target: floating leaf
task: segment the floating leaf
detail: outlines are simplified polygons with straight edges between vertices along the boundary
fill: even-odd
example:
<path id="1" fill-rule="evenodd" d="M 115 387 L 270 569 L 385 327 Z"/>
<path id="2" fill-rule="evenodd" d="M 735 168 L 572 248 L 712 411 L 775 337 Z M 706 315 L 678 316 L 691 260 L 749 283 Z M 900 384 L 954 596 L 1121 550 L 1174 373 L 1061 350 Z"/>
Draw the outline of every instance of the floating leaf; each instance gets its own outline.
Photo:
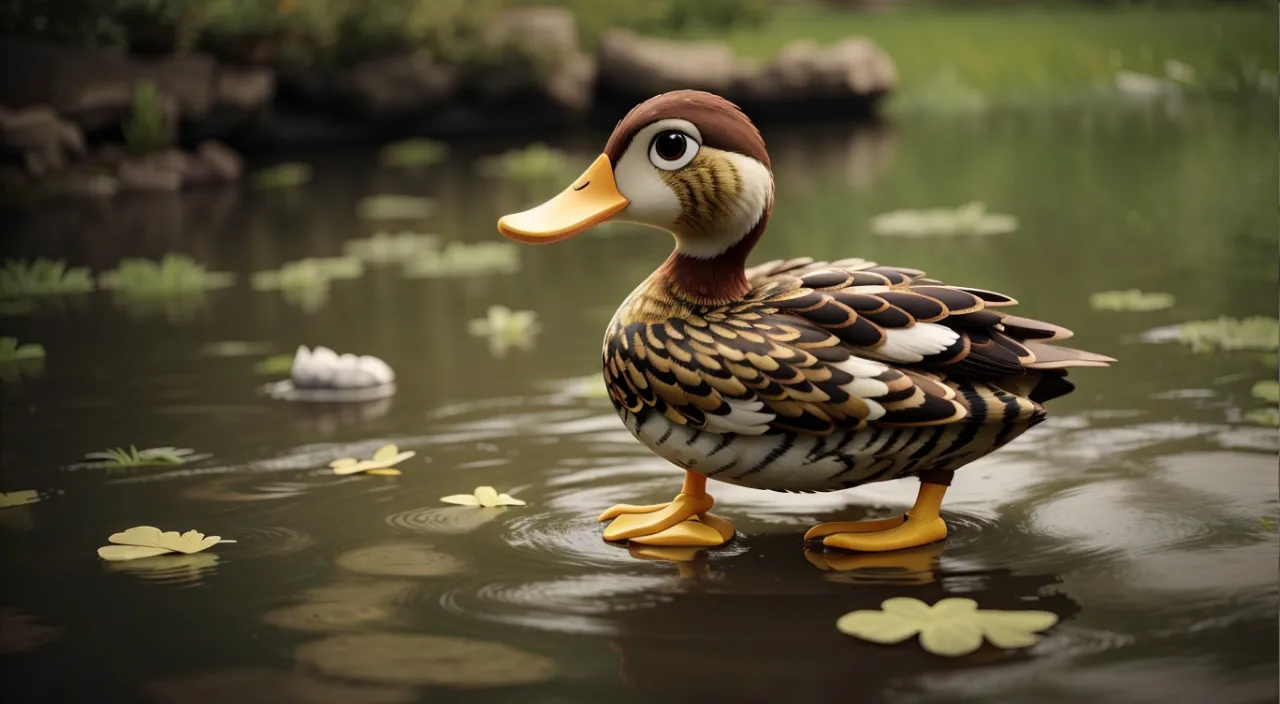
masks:
<path id="1" fill-rule="evenodd" d="M 504 493 L 500 495 L 492 486 L 481 486 L 476 488 L 473 494 L 459 494 L 442 497 L 441 502 L 465 506 L 489 508 L 511 506 L 526 506 L 526 502 Z"/>
<path id="2" fill-rule="evenodd" d="M 980 610 L 972 599 L 946 598 L 931 606 L 913 598 L 897 597 L 882 602 L 880 611 L 860 610 L 846 614 L 837 620 L 837 628 L 843 633 L 876 643 L 889 644 L 900 643 L 918 634 L 923 648 L 931 653 L 952 657 L 965 655 L 976 651 L 985 639 L 997 647 L 1008 649 L 1028 647 L 1038 642 L 1037 633 L 1057 624 L 1058 617 L 1052 612 Z"/>
<path id="3" fill-rule="evenodd" d="M 871 222 L 871 230 L 877 235 L 915 237 L 961 235 L 991 235 L 1012 232 L 1018 228 L 1018 221 L 1013 215 L 987 213 L 985 204 L 978 202 L 972 202 L 954 209 L 940 208 L 921 210 L 900 210 L 876 215 Z"/>
<path id="4" fill-rule="evenodd" d="M 1176 342 L 1187 345 L 1195 352 L 1253 350 L 1267 352 L 1280 350 L 1280 325 L 1276 318 L 1259 316 L 1242 319 L 1223 317 L 1211 320 L 1194 321 L 1152 330 L 1142 334 L 1142 341 L 1154 343 Z"/>
<path id="5" fill-rule="evenodd" d="M 0 363 L 18 362 L 45 358 L 46 353 L 42 345 L 31 343 L 19 345 L 17 339 L 12 337 L 0 337 Z"/>
<path id="6" fill-rule="evenodd" d="M 1276 380 L 1262 380 L 1255 383 L 1251 390 L 1251 395 L 1256 398 L 1273 403 L 1280 403 L 1280 383 Z"/>
<path id="7" fill-rule="evenodd" d="M 221 542 L 235 542 L 222 539 L 218 536 L 206 536 L 202 533 L 192 530 L 181 534 L 175 531 L 165 532 L 151 526 L 139 526 L 111 535 L 108 540 L 112 545 L 100 547 L 97 552 L 102 559 L 110 561 L 121 561 L 147 558 L 174 552 L 185 554 L 191 554 L 201 552 Z"/>
<path id="8" fill-rule="evenodd" d="M 496 357 L 502 358 L 512 348 L 530 349 L 541 330 L 535 311 L 513 311 L 505 306 L 495 305 L 489 308 L 485 318 L 475 319 L 468 322 L 468 332 L 474 336 L 480 336 L 488 338 L 491 353 Z"/>
<path id="9" fill-rule="evenodd" d="M 161 447 L 139 450 L 133 444 L 128 448 L 111 448 L 104 451 L 85 454 L 85 459 L 90 461 L 84 465 L 96 468 L 110 468 L 156 466 L 181 465 L 207 458 L 208 454 L 195 455 L 194 450 L 189 448 Z"/>
<path id="10" fill-rule="evenodd" d="M 383 264 L 402 263 L 421 256 L 427 256 L 437 253 L 439 242 L 439 236 L 432 234 L 423 234 L 412 232 L 391 233 L 380 231 L 369 237 L 350 240 L 344 243 L 344 251 L 348 256 L 365 262 Z"/>
<path id="11" fill-rule="evenodd" d="M 525 147 L 508 151 L 496 156 L 483 157 L 477 161 L 477 168 L 483 175 L 515 181 L 531 181 L 559 177 L 573 170 L 568 157 L 563 151 L 551 148 L 542 143 L 535 143 Z"/>
<path id="12" fill-rule="evenodd" d="M 159 298 L 194 293 L 231 286 L 235 280 L 234 274 L 208 271 L 206 267 L 187 255 L 178 253 L 165 254 L 160 261 L 141 259 L 122 259 L 116 269 L 104 272 L 98 276 L 98 285 L 103 288 L 116 291 L 123 296 L 123 302 L 127 303 L 138 299 Z"/>
<path id="13" fill-rule="evenodd" d="M 396 142 L 383 146 L 378 153 L 378 158 L 381 165 L 389 167 L 407 168 L 431 165 L 445 160 L 448 155 L 448 146 L 438 141 L 422 138 L 415 138 Z"/>
<path id="14" fill-rule="evenodd" d="M 306 258 L 285 263 L 280 269 L 257 272 L 251 276 L 251 287 L 259 291 L 280 290 L 286 301 L 308 312 L 319 311 L 327 302 L 330 285 L 333 280 L 360 278 L 364 273 L 364 263 L 353 257 L 335 257 L 331 258 Z"/>
<path id="15" fill-rule="evenodd" d="M 459 242 L 450 242 L 441 250 L 434 246 L 424 249 L 415 256 L 404 261 L 404 275 L 411 278 L 432 278 L 466 276 L 496 273 L 514 273 L 520 270 L 520 255 L 518 246 L 508 242 L 480 242 L 471 244 Z"/>
<path id="16" fill-rule="evenodd" d="M 255 374 L 276 376 L 288 374 L 292 367 L 294 360 L 294 356 L 285 354 L 268 357 L 255 364 L 253 369 Z"/>
<path id="17" fill-rule="evenodd" d="M 1280 409 L 1273 407 L 1261 409 L 1250 411 L 1244 414 L 1244 420 L 1255 425 L 1267 427 L 1280 427 Z"/>
<path id="18" fill-rule="evenodd" d="M 89 269 L 85 267 L 68 267 L 64 260 L 55 260 L 44 258 L 39 258 L 33 261 L 25 260 L 6 260 L 0 272 L 0 299 L 14 299 L 65 294 L 74 294 L 90 292 L 95 289 L 95 282 Z"/>
<path id="19" fill-rule="evenodd" d="M 361 200 L 358 205 L 358 214 L 361 219 L 382 220 L 388 219 L 395 220 L 414 220 L 428 217 L 435 211 L 433 200 L 424 197 L 407 195 L 386 194 L 366 197 Z"/>
<path id="20" fill-rule="evenodd" d="M 1090 304 L 1093 309 L 1098 310 L 1145 312 L 1170 308 L 1175 305 L 1175 298 L 1172 294 L 1164 293 L 1145 292 L 1138 289 L 1099 292 L 1091 295 Z"/>
<path id="21" fill-rule="evenodd" d="M 0 492 L 0 509 L 25 505 L 42 500 L 37 490 L 21 490 L 10 492 Z"/>
<path id="22" fill-rule="evenodd" d="M 381 447 L 374 454 L 372 459 L 363 461 L 352 458 L 341 458 L 329 463 L 335 475 L 345 475 L 361 473 L 388 475 L 399 475 L 401 471 L 390 468 L 414 456 L 415 451 L 408 451 L 400 452 L 395 444 L 389 444 Z"/>
<path id="23" fill-rule="evenodd" d="M 269 189 L 294 187 L 306 184 L 312 179 L 313 169 L 309 164 L 297 162 L 286 162 L 262 169 L 254 173 L 252 181 L 254 186 L 260 189 Z"/>

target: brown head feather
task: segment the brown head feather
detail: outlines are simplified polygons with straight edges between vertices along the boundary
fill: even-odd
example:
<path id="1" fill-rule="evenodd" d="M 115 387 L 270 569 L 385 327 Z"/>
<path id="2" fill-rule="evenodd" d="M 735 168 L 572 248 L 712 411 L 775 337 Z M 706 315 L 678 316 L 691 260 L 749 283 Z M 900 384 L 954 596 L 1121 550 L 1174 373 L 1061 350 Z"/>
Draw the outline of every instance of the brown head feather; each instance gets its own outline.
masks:
<path id="1" fill-rule="evenodd" d="M 604 152 L 615 167 L 637 132 L 655 121 L 672 118 L 684 119 L 696 125 L 701 134 L 704 145 L 717 149 L 739 153 L 754 158 L 770 168 L 769 157 L 760 133 L 738 106 L 720 96 L 697 90 L 679 90 L 658 95 L 636 106 L 618 124 L 608 140 Z"/>

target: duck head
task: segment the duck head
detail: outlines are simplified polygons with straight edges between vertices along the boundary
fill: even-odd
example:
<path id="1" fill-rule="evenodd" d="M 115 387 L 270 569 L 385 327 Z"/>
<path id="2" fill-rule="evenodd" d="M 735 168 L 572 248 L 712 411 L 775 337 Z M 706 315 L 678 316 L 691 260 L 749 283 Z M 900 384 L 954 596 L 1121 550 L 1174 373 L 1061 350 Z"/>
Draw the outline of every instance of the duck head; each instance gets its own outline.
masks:
<path id="1" fill-rule="evenodd" d="M 774 187 L 768 154 L 758 130 L 734 104 L 714 94 L 684 89 L 659 95 L 635 107 L 620 121 L 607 142 L 603 153 L 568 189 L 537 207 L 500 218 L 497 229 L 505 236 L 521 242 L 543 244 L 562 240 L 608 220 L 621 220 L 660 229 L 674 235 L 676 246 L 669 260 L 654 274 L 666 283 L 672 294 L 700 304 L 717 304 L 734 300 L 749 291 L 744 272 L 746 257 L 764 229 L 772 207 Z"/>

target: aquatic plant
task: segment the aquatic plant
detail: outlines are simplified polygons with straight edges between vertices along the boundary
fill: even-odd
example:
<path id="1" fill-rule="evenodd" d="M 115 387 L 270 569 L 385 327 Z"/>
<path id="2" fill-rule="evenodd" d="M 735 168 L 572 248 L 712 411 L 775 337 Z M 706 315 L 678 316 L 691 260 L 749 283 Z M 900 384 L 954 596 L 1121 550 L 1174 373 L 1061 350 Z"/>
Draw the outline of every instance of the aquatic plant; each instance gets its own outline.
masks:
<path id="1" fill-rule="evenodd" d="M 534 143 L 522 148 L 510 150 L 499 155 L 483 157 L 477 161 L 477 168 L 482 175 L 514 181 L 526 181 L 557 177 L 563 175 L 571 170 L 571 164 L 565 152 L 551 148 L 542 143 Z"/>
<path id="2" fill-rule="evenodd" d="M 133 153 L 140 155 L 150 154 L 162 150 L 169 144 L 171 135 L 168 126 L 166 111 L 160 100 L 156 85 L 148 80 L 137 84 L 135 88 L 130 116 L 122 126 L 125 143 Z"/>
<path id="3" fill-rule="evenodd" d="M 1280 427 L 1280 409 L 1273 407 L 1268 407 L 1247 412 L 1243 415 L 1243 419 L 1247 422 L 1257 425 L 1267 427 Z"/>
<path id="4" fill-rule="evenodd" d="M 414 138 L 391 143 L 383 146 L 378 153 L 378 159 L 380 164 L 386 167 L 401 168 L 409 168 L 427 166 L 444 161 L 448 155 L 448 145 L 434 140 L 423 138 Z"/>
<path id="5" fill-rule="evenodd" d="M 0 492 L 0 509 L 20 506 L 38 502 L 41 498 L 38 491 L 34 490 L 18 490 L 20 491 Z"/>
<path id="6" fill-rule="evenodd" d="M 439 235 L 423 234 L 408 231 L 393 233 L 378 231 L 370 237 L 350 240 L 344 243 L 344 251 L 346 255 L 368 263 L 386 264 L 404 262 L 425 253 L 438 251 Z"/>
<path id="7" fill-rule="evenodd" d="M 329 464 L 335 475 L 346 475 L 360 473 L 388 476 L 400 475 L 401 471 L 393 468 L 396 465 L 416 455 L 415 451 L 408 451 L 400 452 L 395 444 L 388 444 L 379 448 L 370 460 L 358 460 L 354 458 L 342 458 L 335 460 Z"/>
<path id="8" fill-rule="evenodd" d="M 530 349 L 533 345 L 535 337 L 542 330 L 534 311 L 514 311 L 504 306 L 494 305 L 489 307 L 485 318 L 475 319 L 468 322 L 468 331 L 471 335 L 488 338 L 491 353 L 498 358 L 502 357 L 512 348 Z"/>
<path id="9" fill-rule="evenodd" d="M 1134 312 L 1147 312 L 1169 308 L 1175 305 L 1176 300 L 1173 294 L 1152 292 L 1145 292 L 1138 289 L 1097 292 L 1090 296 L 1090 306 L 1095 310 L 1125 311 Z"/>
<path id="10" fill-rule="evenodd" d="M 1274 317 L 1257 316 L 1241 319 L 1225 317 L 1215 319 L 1189 322 L 1150 330 L 1141 336 L 1142 341 L 1153 343 L 1177 342 L 1188 346 L 1196 352 L 1257 350 L 1266 352 L 1275 351 L 1280 347 L 1280 325 Z"/>
<path id="11" fill-rule="evenodd" d="M 878 235 L 915 237 L 936 236 L 971 235 L 983 236 L 1013 232 L 1019 227 L 1017 218 L 1009 214 L 987 213 L 985 203 L 972 202 L 956 208 L 938 208 L 922 210 L 901 210 L 884 213 L 873 217 L 871 221 L 872 232 Z"/>
<path id="12" fill-rule="evenodd" d="M 266 343 L 232 340 L 207 343 L 201 346 L 198 354 L 203 357 L 227 358 L 260 355 L 271 349 L 271 345 Z"/>
<path id="13" fill-rule="evenodd" d="M 257 272 L 251 277 L 251 287 L 259 291 L 279 290 L 283 293 L 286 301 L 298 306 L 307 312 L 315 312 L 327 303 L 330 284 L 334 279 L 354 279 L 363 275 L 364 267 L 361 261 L 352 257 L 337 257 L 333 258 L 307 258 L 285 263 L 280 269 Z"/>
<path id="14" fill-rule="evenodd" d="M 235 279 L 234 274 L 225 272 L 212 272 L 188 255 L 176 253 L 168 253 L 158 262 L 141 258 L 122 259 L 116 269 L 100 273 L 97 284 L 102 288 L 121 292 L 132 298 L 158 298 L 199 292 L 231 286 Z"/>
<path id="15" fill-rule="evenodd" d="M 16 363 L 25 361 L 43 359 L 46 353 L 42 345 L 33 343 L 19 345 L 18 340 L 12 337 L 0 337 L 0 364 Z"/>
<path id="16" fill-rule="evenodd" d="M 151 466 L 176 466 L 206 458 L 210 455 L 196 455 L 194 450 L 189 448 L 161 447 L 138 450 L 133 444 L 126 448 L 111 448 L 104 451 L 85 454 L 85 459 L 91 461 L 88 466 L 102 468 L 129 468 Z"/>
<path id="17" fill-rule="evenodd" d="M 1262 380 L 1255 383 L 1251 390 L 1251 395 L 1256 398 L 1273 403 L 1280 403 L 1280 383 L 1276 380 Z"/>
<path id="18" fill-rule="evenodd" d="M 256 188 L 263 189 L 289 188 L 304 185 L 311 181 L 313 174 L 313 167 L 307 163 L 297 162 L 285 162 L 261 169 L 253 174 L 252 183 Z"/>
<path id="19" fill-rule="evenodd" d="M 524 506 L 528 503 L 504 493 L 500 494 L 491 486 L 481 486 L 476 488 L 472 494 L 459 494 L 442 497 L 441 501 L 446 503 L 465 506 L 488 508 L 514 506 Z"/>
<path id="20" fill-rule="evenodd" d="M 54 295 L 84 293 L 93 291 L 96 285 L 88 267 L 68 267 L 66 261 L 43 258 L 36 258 L 33 262 L 25 259 L 15 260 L 6 260 L 0 272 L 0 299 L 13 299 Z"/>
<path id="21" fill-rule="evenodd" d="M 520 270 L 520 250 L 514 243 L 493 241 L 472 243 L 450 242 L 441 250 L 432 248 L 421 252 L 416 256 L 405 261 L 403 271 L 406 276 L 414 278 L 428 278 L 475 275 L 494 273 L 514 273 Z"/>
<path id="22" fill-rule="evenodd" d="M 1045 611 L 1023 610 L 1011 611 L 979 610 L 975 601 L 965 598 L 945 598 L 930 606 L 914 598 L 897 597 L 883 600 L 880 610 L 857 610 L 841 616 L 836 625 L 841 632 L 861 639 L 883 644 L 897 644 L 919 634 L 920 645 L 928 652 L 949 657 L 962 656 L 977 651 L 984 639 L 997 647 L 1007 649 L 1030 647 L 1039 641 L 1037 633 L 1053 626 L 1058 620 L 1057 614 Z"/>
<path id="23" fill-rule="evenodd" d="M 283 354 L 281 355 L 275 355 L 261 360 L 254 365 L 253 370 L 255 374 L 276 376 L 290 373 L 294 359 L 294 355 Z"/>
<path id="24" fill-rule="evenodd" d="M 137 526 L 112 535 L 107 539 L 112 545 L 100 547 L 97 552 L 100 558 L 110 561 L 122 561 L 153 557 L 170 553 L 192 554 L 201 552 L 219 543 L 235 543 L 236 541 L 223 539 L 219 536 L 208 536 L 197 531 L 191 530 L 181 534 L 175 531 L 164 532 L 152 526 Z"/>
<path id="25" fill-rule="evenodd" d="M 361 219 L 376 220 L 413 220 L 429 217 L 435 210 L 434 201 L 428 198 L 417 196 L 393 194 L 384 194 L 362 198 L 358 205 L 358 214 Z"/>

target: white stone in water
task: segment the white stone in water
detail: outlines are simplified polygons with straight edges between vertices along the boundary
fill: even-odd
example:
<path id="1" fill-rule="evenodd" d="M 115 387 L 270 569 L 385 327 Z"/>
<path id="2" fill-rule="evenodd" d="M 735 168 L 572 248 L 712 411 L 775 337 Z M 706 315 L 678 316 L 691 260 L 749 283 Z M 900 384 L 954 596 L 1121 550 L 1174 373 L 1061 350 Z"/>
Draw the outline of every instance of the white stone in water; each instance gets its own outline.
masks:
<path id="1" fill-rule="evenodd" d="M 358 356 L 348 353 L 340 355 L 325 347 L 308 348 L 299 346 L 291 371 L 291 380 L 296 388 L 303 389 L 325 388 L 342 389 L 359 389 L 379 386 L 392 383 L 395 377 L 391 368 L 382 360 L 368 355 Z"/>

